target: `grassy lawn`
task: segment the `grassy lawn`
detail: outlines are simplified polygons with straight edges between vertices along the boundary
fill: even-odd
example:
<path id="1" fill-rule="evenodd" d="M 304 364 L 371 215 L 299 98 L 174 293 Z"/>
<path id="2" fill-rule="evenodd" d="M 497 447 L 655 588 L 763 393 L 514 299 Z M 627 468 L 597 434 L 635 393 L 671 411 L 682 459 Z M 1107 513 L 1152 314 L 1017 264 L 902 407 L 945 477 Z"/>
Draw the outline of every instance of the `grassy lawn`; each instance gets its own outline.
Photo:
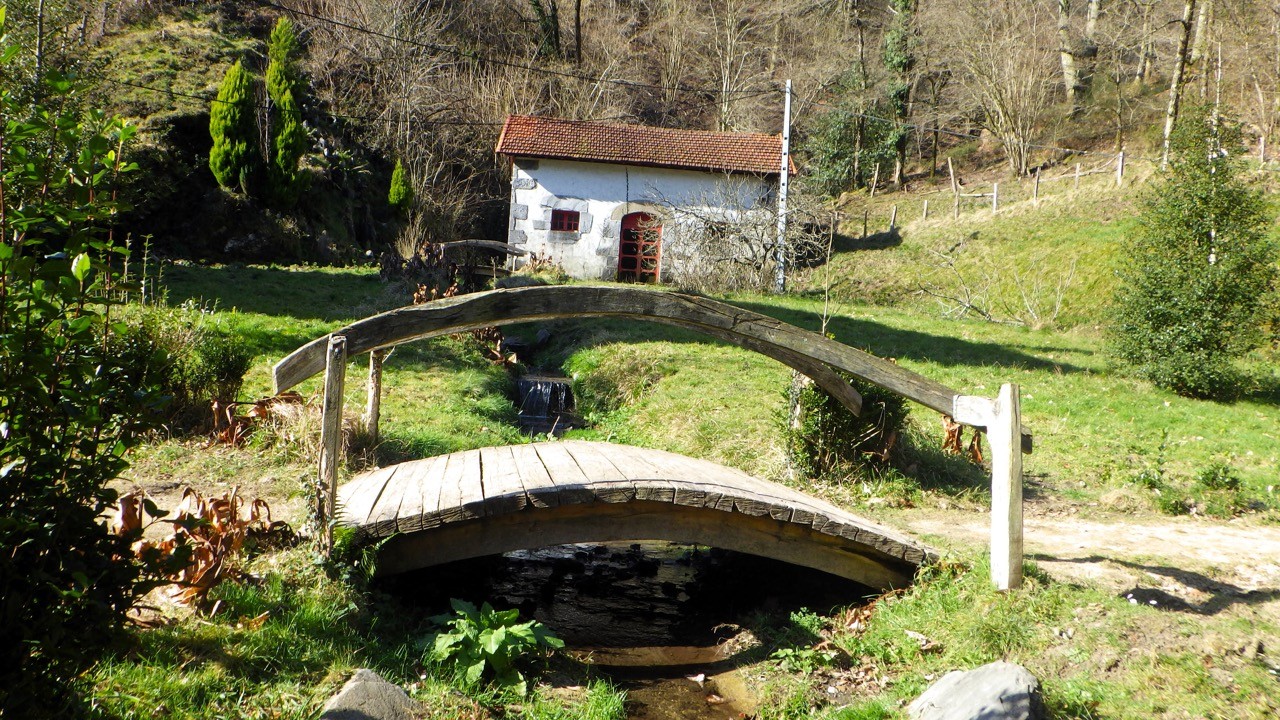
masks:
<path id="1" fill-rule="evenodd" d="M 938 674 L 1002 658 L 1026 664 L 1042 681 L 1055 717 L 1273 717 L 1280 705 L 1280 683 L 1266 655 L 1248 651 L 1254 639 L 1280 637 L 1276 613 L 1258 610 L 1271 596 L 1250 595 L 1190 611 L 1135 601 L 1104 588 L 1052 579 L 1031 564 L 1026 588 L 1006 595 L 991 590 L 984 561 L 975 549 L 963 549 L 906 592 L 880 600 L 864 627 L 850 624 L 837 607 L 806 617 L 764 617 L 752 628 L 766 648 L 811 661 L 799 668 L 763 658 L 742 669 L 762 694 L 761 718 L 893 717 Z M 1177 493 L 1198 501 L 1198 512 L 1238 516 L 1237 524 L 1274 523 L 1280 516 L 1274 468 L 1280 465 L 1280 377 L 1271 356 L 1250 359 L 1259 387 L 1231 405 L 1186 400 L 1125 377 L 1111 367 L 1098 334 L 1085 326 L 1066 332 L 946 319 L 909 305 L 882 307 L 840 300 L 832 305 L 826 330 L 841 342 L 870 351 L 967 393 L 994 395 L 1002 381 L 1021 384 L 1025 424 L 1036 434 L 1036 450 L 1027 460 L 1029 513 L 1066 507 L 1105 519 L 1159 521 L 1162 497 Z M 353 667 L 372 666 L 428 704 L 436 717 L 618 717 L 617 693 L 601 685 L 568 701 L 544 688 L 525 702 L 463 695 L 452 681 L 420 663 L 423 627 L 299 549 L 265 552 L 244 566 L 245 574 L 214 591 L 221 605 L 213 617 L 180 617 L 135 633 L 133 649 L 105 660 L 85 681 L 107 717 L 310 717 Z M 782 482 L 801 483 L 787 473 L 780 432 L 790 369 L 761 356 L 662 325 L 593 321 L 549 324 L 553 340 L 532 363 L 569 371 L 593 427 L 577 434 L 664 449 L 713 460 Z M 371 269 L 182 266 L 165 268 L 169 303 L 205 306 L 225 329 L 243 337 L 256 355 L 242 397 L 253 398 L 270 393 L 270 366 L 296 347 L 344 324 L 406 301 L 405 289 L 381 284 Z M 515 428 L 508 373 L 484 359 L 472 340 L 446 337 L 397 349 L 385 366 L 381 462 L 524 440 Z M 314 471 L 309 430 L 292 441 L 278 433 L 252 439 L 243 447 L 209 447 L 204 439 L 159 439 L 139 451 L 130 479 L 150 488 L 247 486 L 301 518 L 303 488 Z M 916 408 L 902 463 L 859 478 L 825 478 L 804 487 L 872 516 L 888 512 L 884 503 L 938 509 L 985 506 L 985 472 L 936 450 L 942 434 L 936 413 Z M 728 301 L 814 330 L 822 326 L 822 298 L 738 295 Z M 1197 477 L 1222 462 L 1241 480 L 1239 491 L 1210 490 Z M 348 370 L 347 413 L 354 418 L 363 407 L 363 357 Z M 319 394 L 314 378 L 300 389 L 312 399 Z M 509 334 L 533 334 L 539 326 L 511 327 Z M 828 640 L 829 657 L 814 650 L 819 638 Z M 349 474 L 369 459 L 356 457 L 343 472 Z M 1158 470 L 1161 493 L 1149 479 Z"/>

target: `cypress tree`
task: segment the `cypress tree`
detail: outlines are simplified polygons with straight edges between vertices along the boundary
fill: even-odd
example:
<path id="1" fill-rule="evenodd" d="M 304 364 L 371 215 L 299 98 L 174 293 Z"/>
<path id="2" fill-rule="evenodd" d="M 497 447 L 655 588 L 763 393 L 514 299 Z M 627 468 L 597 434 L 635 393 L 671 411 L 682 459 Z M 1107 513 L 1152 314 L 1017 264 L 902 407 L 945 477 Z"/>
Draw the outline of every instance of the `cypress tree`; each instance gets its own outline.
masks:
<path id="1" fill-rule="evenodd" d="M 397 160 L 393 170 L 388 196 L 388 202 L 392 207 L 402 211 L 407 209 L 413 197 L 413 190 L 401 161 Z"/>
<path id="2" fill-rule="evenodd" d="M 246 190 L 257 161 L 257 130 L 252 103 L 252 78 L 238 60 L 227 72 L 221 85 L 217 97 L 210 109 L 210 132 L 213 142 L 209 162 L 210 168 L 221 187 Z"/>
<path id="3" fill-rule="evenodd" d="M 1244 153 L 1239 126 L 1213 116 L 1203 107 L 1185 113 L 1172 136 L 1170 162 L 1162 181 L 1146 196 L 1137 231 L 1127 239 L 1115 314 L 1115 349 L 1120 358 L 1133 365 L 1138 374 L 1167 389 L 1193 397 L 1228 398 L 1240 385 L 1231 363 L 1258 342 L 1264 303 L 1276 280 L 1275 251 L 1264 235 L 1268 222 L 1261 193 L 1248 187 L 1240 178 Z"/>
<path id="4" fill-rule="evenodd" d="M 307 147 L 307 134 L 302 122 L 301 109 L 298 99 L 302 89 L 295 59 L 299 46 L 292 21 L 282 17 L 278 21 L 270 36 L 268 47 L 269 62 L 266 73 L 267 90 L 273 106 L 271 129 L 271 160 L 269 164 L 271 197 L 280 206 L 289 206 L 295 202 L 301 190 L 301 181 L 298 164 Z"/>

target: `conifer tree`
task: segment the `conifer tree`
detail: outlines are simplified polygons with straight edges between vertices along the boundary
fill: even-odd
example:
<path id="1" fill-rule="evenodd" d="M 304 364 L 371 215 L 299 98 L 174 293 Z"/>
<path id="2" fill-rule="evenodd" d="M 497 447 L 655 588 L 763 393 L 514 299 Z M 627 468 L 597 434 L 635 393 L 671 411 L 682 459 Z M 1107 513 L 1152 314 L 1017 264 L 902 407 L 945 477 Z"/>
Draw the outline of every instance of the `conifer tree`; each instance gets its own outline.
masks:
<path id="1" fill-rule="evenodd" d="M 1261 315 L 1276 278 L 1275 251 L 1264 235 L 1268 223 L 1261 193 L 1248 187 L 1240 178 L 1243 153 L 1239 126 L 1200 108 L 1186 112 L 1171 138 L 1171 158 L 1163 179 L 1146 198 L 1137 231 L 1127 239 L 1116 308 L 1115 349 L 1118 355 L 1156 385 L 1193 397 L 1227 398 L 1238 389 L 1239 381 L 1232 369 L 1232 360 L 1250 350 L 1259 338 Z"/>
<path id="2" fill-rule="evenodd" d="M 413 197 L 413 190 L 401 161 L 397 160 L 392 173 L 388 198 L 388 203 L 394 208 L 401 211 L 406 211 Z"/>
<path id="3" fill-rule="evenodd" d="M 307 148 L 307 133 L 302 121 L 299 99 L 302 88 L 295 59 L 298 49 L 298 42 L 293 24 L 286 18 L 281 17 L 271 34 L 268 46 L 269 63 L 266 73 L 267 90 L 273 106 L 271 126 L 271 155 L 269 166 L 271 196 L 273 201 L 282 206 L 293 205 L 301 190 L 301 179 L 297 165 Z"/>
<path id="4" fill-rule="evenodd" d="M 227 72 L 215 100 L 210 109 L 210 132 L 213 142 L 209 160 L 210 168 L 218 182 L 223 187 L 247 191 L 258 159 L 257 146 L 257 130 L 252 103 L 252 78 L 238 60 Z"/>

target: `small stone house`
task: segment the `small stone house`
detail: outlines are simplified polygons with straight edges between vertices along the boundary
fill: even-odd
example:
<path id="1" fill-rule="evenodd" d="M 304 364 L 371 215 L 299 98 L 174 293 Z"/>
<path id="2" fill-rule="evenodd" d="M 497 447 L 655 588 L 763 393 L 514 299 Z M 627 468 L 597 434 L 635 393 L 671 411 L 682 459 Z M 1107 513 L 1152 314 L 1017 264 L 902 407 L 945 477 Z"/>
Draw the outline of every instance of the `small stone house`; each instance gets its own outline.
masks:
<path id="1" fill-rule="evenodd" d="M 705 231 L 708 224 L 731 223 L 747 212 L 775 205 L 781 159 L 781 137 L 777 135 L 696 131 L 513 115 L 505 123 L 495 151 L 511 165 L 511 197 L 508 242 L 556 262 L 574 278 L 654 282 L 664 281 L 681 262 L 694 262 L 692 236 Z"/>

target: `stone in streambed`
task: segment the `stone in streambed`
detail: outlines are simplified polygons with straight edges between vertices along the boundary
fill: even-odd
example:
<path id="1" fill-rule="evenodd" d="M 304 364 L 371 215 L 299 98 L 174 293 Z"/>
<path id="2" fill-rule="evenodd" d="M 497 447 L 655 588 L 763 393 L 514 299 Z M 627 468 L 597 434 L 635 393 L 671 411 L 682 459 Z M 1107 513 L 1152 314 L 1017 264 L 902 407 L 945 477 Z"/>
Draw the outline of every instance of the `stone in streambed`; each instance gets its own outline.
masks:
<path id="1" fill-rule="evenodd" d="M 1030 720 L 1043 720 L 1045 714 L 1037 679 L 1022 666 L 1004 662 L 996 662 L 968 671 L 955 671 L 947 674 L 907 707 L 911 720 Z"/>

